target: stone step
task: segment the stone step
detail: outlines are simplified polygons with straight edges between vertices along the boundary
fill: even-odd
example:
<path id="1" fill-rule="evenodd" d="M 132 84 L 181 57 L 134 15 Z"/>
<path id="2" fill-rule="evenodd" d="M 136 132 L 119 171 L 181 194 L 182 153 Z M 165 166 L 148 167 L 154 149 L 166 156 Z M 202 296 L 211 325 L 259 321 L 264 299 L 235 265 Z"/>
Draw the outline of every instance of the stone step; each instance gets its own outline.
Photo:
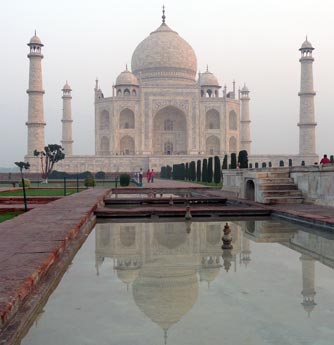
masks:
<path id="1" fill-rule="evenodd" d="M 263 191 L 263 196 L 265 197 L 269 197 L 274 196 L 272 197 L 279 196 L 302 196 L 302 192 L 297 189 L 284 190 L 278 189 L 280 190 L 267 190 Z"/>
<path id="2" fill-rule="evenodd" d="M 260 184 L 275 184 L 288 183 L 292 183 L 295 181 L 291 178 L 287 177 L 283 178 L 262 178 L 258 181 L 260 181 Z"/>
<path id="3" fill-rule="evenodd" d="M 290 176 L 289 177 L 289 172 L 283 173 L 285 172 L 269 172 L 267 177 L 270 178 L 289 178 Z"/>
<path id="4" fill-rule="evenodd" d="M 259 189 L 263 191 L 278 190 L 296 190 L 299 188 L 293 183 L 286 183 L 284 184 L 261 184 L 259 185 Z"/>
<path id="5" fill-rule="evenodd" d="M 266 178 L 289 178 L 289 173 L 287 172 L 259 172 L 257 173 L 256 174 L 256 178 L 261 178 L 259 179 Z"/>
<path id="6" fill-rule="evenodd" d="M 301 204 L 299 203 L 303 203 L 304 199 L 303 197 L 297 197 L 299 196 L 293 197 L 286 197 L 283 196 L 279 197 L 270 197 L 264 198 L 264 203 L 269 204 L 287 204 L 292 203 L 290 204 L 296 203 Z"/>

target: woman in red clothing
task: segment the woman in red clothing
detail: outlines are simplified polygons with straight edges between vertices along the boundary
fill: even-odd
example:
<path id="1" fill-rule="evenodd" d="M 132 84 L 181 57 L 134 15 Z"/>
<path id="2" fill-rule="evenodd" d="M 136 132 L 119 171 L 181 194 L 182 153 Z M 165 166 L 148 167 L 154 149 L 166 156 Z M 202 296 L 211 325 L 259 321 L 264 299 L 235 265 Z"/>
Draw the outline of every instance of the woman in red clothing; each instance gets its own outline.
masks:
<path id="1" fill-rule="evenodd" d="M 148 169 L 146 174 L 147 182 L 148 184 L 150 182 L 151 178 L 151 171 Z"/>
<path id="2" fill-rule="evenodd" d="M 330 160 L 328 158 L 326 154 L 325 153 L 322 159 L 321 158 L 320 164 L 330 164 Z"/>

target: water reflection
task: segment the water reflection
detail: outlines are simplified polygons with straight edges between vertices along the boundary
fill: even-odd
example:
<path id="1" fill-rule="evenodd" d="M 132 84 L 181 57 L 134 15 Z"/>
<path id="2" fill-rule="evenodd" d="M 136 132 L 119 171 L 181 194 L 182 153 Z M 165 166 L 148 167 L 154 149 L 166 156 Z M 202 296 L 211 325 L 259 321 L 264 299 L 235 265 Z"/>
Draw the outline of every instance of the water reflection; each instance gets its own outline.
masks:
<path id="1" fill-rule="evenodd" d="M 126 285 L 128 290 L 132 285 L 132 296 L 139 309 L 151 320 L 160 326 L 163 331 L 166 341 L 168 329 L 183 318 L 197 302 L 199 291 L 199 282 L 205 282 L 209 288 L 219 275 L 222 267 L 228 272 L 233 265 L 233 271 L 237 272 L 239 264 L 246 268 L 251 264 L 251 241 L 262 243 L 271 243 L 276 242 L 293 249 L 301 253 L 302 293 L 302 305 L 309 315 L 315 306 L 315 260 L 318 260 L 334 268 L 334 245 L 333 236 L 326 238 L 302 231 L 296 225 L 264 220 L 264 221 L 230 222 L 233 250 L 221 250 L 224 223 L 202 223 L 198 222 L 119 224 L 98 224 L 96 231 L 96 265 L 97 275 L 105 258 L 112 258 L 117 277 Z"/>

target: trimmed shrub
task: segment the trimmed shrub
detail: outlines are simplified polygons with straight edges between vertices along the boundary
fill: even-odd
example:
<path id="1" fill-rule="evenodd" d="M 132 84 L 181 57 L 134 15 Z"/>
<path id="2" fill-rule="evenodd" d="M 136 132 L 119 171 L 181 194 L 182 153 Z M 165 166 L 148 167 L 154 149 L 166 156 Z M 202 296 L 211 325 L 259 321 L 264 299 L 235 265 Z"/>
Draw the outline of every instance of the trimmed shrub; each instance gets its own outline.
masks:
<path id="1" fill-rule="evenodd" d="M 87 177 L 86 179 L 85 177 L 84 183 L 85 187 L 95 187 L 96 183 L 95 179 L 92 177 Z"/>
<path id="2" fill-rule="evenodd" d="M 273 167 L 272 166 L 272 164 L 271 160 L 268 164 L 269 168 Z"/>
<path id="3" fill-rule="evenodd" d="M 195 181 L 196 179 L 196 168 L 195 161 L 191 161 L 189 165 L 189 178 L 191 181 Z"/>
<path id="4" fill-rule="evenodd" d="M 186 174 L 185 164 L 183 163 L 181 163 L 180 166 L 180 178 L 181 180 L 185 180 Z"/>
<path id="5" fill-rule="evenodd" d="M 213 158 L 211 157 L 209 157 L 208 161 L 208 165 L 207 182 L 210 183 L 211 183 L 213 178 Z"/>
<path id="6" fill-rule="evenodd" d="M 126 174 L 121 174 L 120 177 L 120 185 L 123 187 L 129 186 L 130 182 L 130 175 Z"/>
<path id="7" fill-rule="evenodd" d="M 25 177 L 23 180 L 25 188 L 29 188 L 31 185 L 31 181 L 29 179 L 25 179 Z M 22 181 L 19 182 L 19 187 L 23 187 Z"/>
<path id="8" fill-rule="evenodd" d="M 162 166 L 160 170 L 160 178 L 165 178 L 166 172 L 166 167 Z"/>
<path id="9" fill-rule="evenodd" d="M 96 179 L 105 179 L 106 175 L 105 172 L 101 171 L 100 171 L 96 173 L 95 176 Z"/>
<path id="10" fill-rule="evenodd" d="M 197 166 L 196 173 L 197 181 L 200 182 L 201 180 L 202 175 L 201 170 L 201 160 L 197 160 Z"/>
<path id="11" fill-rule="evenodd" d="M 284 161 L 282 160 L 280 160 L 279 165 L 280 167 L 284 167 Z"/>
<path id="12" fill-rule="evenodd" d="M 167 166 L 165 169 L 166 169 L 166 177 L 167 179 L 171 179 L 172 177 L 172 167 L 168 165 Z"/>
<path id="13" fill-rule="evenodd" d="M 214 182 L 217 184 L 221 182 L 221 173 L 220 158 L 217 156 L 215 156 L 214 159 Z"/>
<path id="14" fill-rule="evenodd" d="M 243 169 L 248 168 L 248 154 L 246 150 L 241 150 L 238 155 L 238 158 L 239 168 Z"/>
<path id="15" fill-rule="evenodd" d="M 305 161 L 303 160 L 302 159 L 301 166 L 305 166 Z"/>
<path id="16" fill-rule="evenodd" d="M 334 155 L 330 155 L 330 163 L 333 164 L 334 162 Z"/>
<path id="17" fill-rule="evenodd" d="M 231 153 L 231 169 L 236 169 L 237 167 L 237 162 L 236 153 Z"/>
<path id="18" fill-rule="evenodd" d="M 208 182 L 208 164 L 207 159 L 203 159 L 202 177 L 202 182 Z"/>
<path id="19" fill-rule="evenodd" d="M 289 167 L 292 167 L 292 159 L 289 159 L 288 162 Z"/>
<path id="20" fill-rule="evenodd" d="M 223 160 L 222 169 L 224 170 L 228 169 L 228 166 L 227 161 L 228 157 L 229 156 L 225 155 Z"/>
<path id="21" fill-rule="evenodd" d="M 190 180 L 189 177 L 189 163 L 186 163 L 185 166 L 185 178 L 186 180 Z"/>

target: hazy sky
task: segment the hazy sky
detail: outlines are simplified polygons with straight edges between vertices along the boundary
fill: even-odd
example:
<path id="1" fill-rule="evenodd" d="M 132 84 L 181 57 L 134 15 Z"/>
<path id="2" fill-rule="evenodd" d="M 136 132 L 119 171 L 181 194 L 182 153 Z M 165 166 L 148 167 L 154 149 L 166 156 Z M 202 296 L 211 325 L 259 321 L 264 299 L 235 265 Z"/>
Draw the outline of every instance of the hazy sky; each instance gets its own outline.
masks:
<path id="1" fill-rule="evenodd" d="M 299 49 L 307 34 L 314 47 L 314 83 L 317 94 L 315 99 L 317 128 L 317 150 L 319 154 L 334 154 L 333 132 L 334 128 L 333 104 L 334 82 L 334 0 L 213 0 L 209 1 L 189 0 L 165 0 L 167 24 L 189 42 L 196 52 L 199 70 L 204 71 L 207 63 L 222 85 L 226 84 L 231 90 L 233 78 L 240 87 L 245 81 L 250 90 L 252 153 L 298 153 L 299 90 L 300 76 Z M 12 0 L 0 2 L 0 37 L 2 44 L 0 59 L 1 90 L 0 105 L 1 126 L 0 143 L 0 166 L 12 166 L 14 161 L 23 159 L 27 149 L 27 130 L 26 126 L 28 98 L 27 94 L 29 65 L 27 45 L 35 30 L 44 44 L 43 53 L 44 114 L 46 122 L 46 143 L 59 143 L 61 139 L 62 95 L 61 90 L 67 79 L 72 87 L 73 137 L 75 154 L 94 154 L 94 78 L 98 78 L 105 97 L 111 96 L 112 86 L 118 74 L 125 69 L 125 64 L 131 65 L 131 57 L 135 48 L 146 36 L 160 25 L 162 1 L 152 0 L 141 1 L 137 0 L 56 0 Z"/>

